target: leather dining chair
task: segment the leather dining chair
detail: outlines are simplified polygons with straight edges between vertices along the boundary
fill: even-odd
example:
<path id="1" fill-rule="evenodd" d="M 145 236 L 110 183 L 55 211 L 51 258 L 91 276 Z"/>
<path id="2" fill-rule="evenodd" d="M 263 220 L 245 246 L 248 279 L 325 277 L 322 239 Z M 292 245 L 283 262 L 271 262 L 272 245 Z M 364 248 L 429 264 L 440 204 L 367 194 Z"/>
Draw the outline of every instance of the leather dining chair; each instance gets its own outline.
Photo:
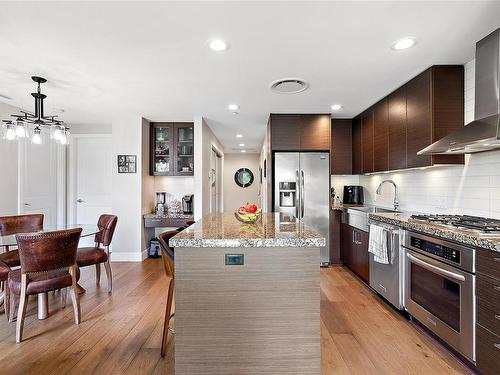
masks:
<path id="1" fill-rule="evenodd" d="M 4 235 L 35 232 L 42 230 L 43 228 L 44 214 L 25 214 L 27 215 L 5 216 L 0 217 L 0 235 Z M 19 254 L 18 250 L 12 250 L 7 246 L 5 246 L 5 252 L 0 254 L 0 261 L 6 264 L 10 267 L 17 267 L 20 265 Z"/>
<path id="2" fill-rule="evenodd" d="M 172 314 L 172 307 L 175 287 L 174 268 L 174 249 L 169 246 L 168 240 L 180 232 L 178 231 L 168 231 L 160 234 L 158 238 L 160 244 L 161 253 L 166 275 L 169 279 L 169 283 L 167 295 L 167 301 L 165 314 L 161 350 L 161 356 L 164 357 L 166 352 L 167 345 L 168 331 L 170 330 L 174 333 L 170 326 L 170 321 L 174 314 Z"/>
<path id="3" fill-rule="evenodd" d="M 11 299 L 11 303 L 16 303 L 14 297 L 19 297 L 19 303 L 16 326 L 16 343 L 22 341 L 25 316 L 29 296 L 69 287 L 74 311 L 75 324 L 79 324 L 81 315 L 76 277 L 76 254 L 82 228 L 40 233 L 25 233 L 16 235 L 19 250 L 21 269 L 10 271 L 8 277 L 8 282 Z"/>
<path id="4" fill-rule="evenodd" d="M 7 283 L 8 277 L 8 275 L 11 270 L 11 268 L 6 264 L 2 262 L 0 262 L 0 282 L 2 283 L 4 290 L 4 297 L 3 295 L 4 303 L 4 307 L 5 315 L 8 320 L 9 316 L 9 314 L 8 316 L 10 310 L 9 305 L 9 296 Z"/>
<path id="5" fill-rule="evenodd" d="M 96 283 L 99 284 L 100 280 L 100 267 L 103 262 L 104 265 L 108 282 L 108 292 L 112 292 L 112 274 L 111 270 L 109 249 L 117 223 L 117 216 L 108 214 L 104 214 L 99 217 L 97 225 L 100 231 L 95 236 L 95 243 L 94 247 L 87 247 L 79 248 L 77 252 L 77 263 L 78 267 L 83 267 L 95 265 L 96 269 Z"/>

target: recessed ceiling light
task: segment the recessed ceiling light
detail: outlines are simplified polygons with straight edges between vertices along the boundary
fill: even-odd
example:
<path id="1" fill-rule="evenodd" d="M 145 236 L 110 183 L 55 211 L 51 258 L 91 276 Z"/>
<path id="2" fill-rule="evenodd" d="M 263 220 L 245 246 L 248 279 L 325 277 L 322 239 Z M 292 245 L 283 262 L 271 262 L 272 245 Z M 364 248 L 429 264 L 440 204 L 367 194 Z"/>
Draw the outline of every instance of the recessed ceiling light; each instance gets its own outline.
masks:
<path id="1" fill-rule="evenodd" d="M 343 106 L 339 104 L 335 104 L 331 106 L 331 110 L 336 111 L 340 110 Z"/>
<path id="2" fill-rule="evenodd" d="M 245 153 L 247 151 L 245 150 L 241 150 L 242 153 Z"/>
<path id="3" fill-rule="evenodd" d="M 227 50 L 228 48 L 228 43 L 221 39 L 212 39 L 209 41 L 209 45 L 211 49 L 218 52 Z"/>
<path id="4" fill-rule="evenodd" d="M 241 138 L 244 136 L 241 134 L 237 134 L 236 136 L 237 138 Z"/>
<path id="5" fill-rule="evenodd" d="M 396 50 L 400 50 L 407 49 L 415 45 L 416 43 L 416 39 L 411 37 L 407 37 L 400 39 L 393 43 L 392 48 L 392 49 Z"/>
<path id="6" fill-rule="evenodd" d="M 237 111 L 239 108 L 240 107 L 236 104 L 230 104 L 229 106 L 228 104 L 228 109 L 231 111 Z"/>
<path id="7" fill-rule="evenodd" d="M 244 143 L 240 143 L 239 146 L 239 147 L 243 147 L 246 145 Z"/>
<path id="8" fill-rule="evenodd" d="M 271 82 L 270 87 L 271 91 L 281 94 L 293 94 L 302 92 L 306 90 L 310 85 L 304 80 L 299 78 L 284 78 Z"/>

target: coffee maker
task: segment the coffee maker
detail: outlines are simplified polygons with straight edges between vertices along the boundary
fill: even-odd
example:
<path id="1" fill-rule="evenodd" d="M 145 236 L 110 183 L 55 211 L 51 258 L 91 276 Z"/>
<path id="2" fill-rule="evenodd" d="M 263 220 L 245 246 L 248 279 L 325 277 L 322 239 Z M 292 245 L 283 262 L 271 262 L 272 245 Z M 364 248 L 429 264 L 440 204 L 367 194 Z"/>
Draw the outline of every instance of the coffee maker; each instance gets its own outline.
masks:
<path id="1" fill-rule="evenodd" d="M 182 199 L 182 209 L 184 214 L 191 214 L 193 213 L 194 195 L 184 195 Z"/>
<path id="2" fill-rule="evenodd" d="M 156 194 L 155 213 L 155 214 L 160 215 L 164 215 L 166 212 L 166 204 L 165 206 L 166 198 L 166 192 L 157 192 Z"/>

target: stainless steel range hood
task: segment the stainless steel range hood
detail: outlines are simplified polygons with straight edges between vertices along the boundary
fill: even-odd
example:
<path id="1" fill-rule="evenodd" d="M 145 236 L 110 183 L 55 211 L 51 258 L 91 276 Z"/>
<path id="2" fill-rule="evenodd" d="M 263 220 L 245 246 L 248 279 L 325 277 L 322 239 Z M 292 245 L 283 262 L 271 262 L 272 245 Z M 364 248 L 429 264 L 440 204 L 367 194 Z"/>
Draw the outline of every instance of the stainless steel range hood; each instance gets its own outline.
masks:
<path id="1" fill-rule="evenodd" d="M 476 43 L 475 68 L 475 120 L 465 126 L 461 129 L 454 132 L 416 153 L 420 155 L 445 154 L 466 154 L 491 150 L 500 148 L 500 37 L 500 28 Z"/>

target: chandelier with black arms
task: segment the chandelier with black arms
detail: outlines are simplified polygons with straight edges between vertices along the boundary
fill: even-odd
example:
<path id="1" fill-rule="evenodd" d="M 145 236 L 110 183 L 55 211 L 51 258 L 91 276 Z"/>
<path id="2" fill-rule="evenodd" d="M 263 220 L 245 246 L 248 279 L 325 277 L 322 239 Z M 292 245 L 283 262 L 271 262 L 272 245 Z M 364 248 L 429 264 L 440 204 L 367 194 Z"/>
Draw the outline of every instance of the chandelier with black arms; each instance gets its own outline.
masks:
<path id="1" fill-rule="evenodd" d="M 35 109 L 34 113 L 27 112 L 21 110 L 19 114 L 12 114 L 13 120 L 3 120 L 4 134 L 4 138 L 8 140 L 20 140 L 30 138 L 32 143 L 37 144 L 42 144 L 42 135 L 46 133 L 50 134 L 50 138 L 61 144 L 67 144 L 69 135 L 69 129 L 63 121 L 58 119 L 58 115 L 48 116 L 44 116 L 44 100 L 47 96 L 41 93 L 41 84 L 48 81 L 44 78 L 36 76 L 31 76 L 32 80 L 37 83 L 37 93 L 30 93 L 35 99 Z"/>

